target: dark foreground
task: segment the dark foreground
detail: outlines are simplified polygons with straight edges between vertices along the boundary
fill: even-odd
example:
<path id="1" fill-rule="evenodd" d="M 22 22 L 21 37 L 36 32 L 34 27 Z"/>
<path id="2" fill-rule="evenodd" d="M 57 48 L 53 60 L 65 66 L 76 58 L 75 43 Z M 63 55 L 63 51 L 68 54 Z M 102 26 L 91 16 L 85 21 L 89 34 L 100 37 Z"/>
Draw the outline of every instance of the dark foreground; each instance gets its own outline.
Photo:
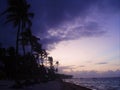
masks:
<path id="1" fill-rule="evenodd" d="M 25 86 L 27 85 L 24 85 L 20 88 L 11 88 L 11 86 L 15 84 L 14 83 L 13 81 L 7 81 L 3 80 L 1 81 L 0 79 L 0 90 L 17 90 L 15 89 L 20 90 L 92 90 L 84 87 L 69 83 L 60 81 L 50 81 L 46 83 L 42 83 L 32 84 Z"/>
<path id="2" fill-rule="evenodd" d="M 79 86 L 71 83 L 63 82 L 63 86 L 62 90 L 92 90 L 85 87 Z"/>

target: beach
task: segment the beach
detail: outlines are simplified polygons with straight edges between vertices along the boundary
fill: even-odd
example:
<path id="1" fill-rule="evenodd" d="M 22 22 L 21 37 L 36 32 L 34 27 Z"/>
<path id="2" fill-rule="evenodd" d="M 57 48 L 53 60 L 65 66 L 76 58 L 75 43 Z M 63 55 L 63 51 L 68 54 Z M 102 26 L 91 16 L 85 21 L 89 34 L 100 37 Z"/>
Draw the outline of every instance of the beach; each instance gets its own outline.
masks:
<path id="1" fill-rule="evenodd" d="M 2 81 L 4 80 L 0 81 L 0 90 L 17 90 L 15 89 L 22 90 L 92 90 L 81 86 L 80 86 L 70 83 L 59 81 L 50 81 L 46 83 L 42 83 L 34 84 L 26 86 L 24 86 L 21 88 L 11 88 L 11 86 L 15 83 L 12 81 L 6 81 L 8 80 L 4 81 L 6 80 Z"/>
<path id="2" fill-rule="evenodd" d="M 77 85 L 71 83 L 65 82 L 63 82 L 62 90 L 91 90 L 91 89 Z"/>
<path id="3" fill-rule="evenodd" d="M 90 89 L 89 89 L 85 87 L 79 86 L 71 83 L 65 82 L 63 82 L 63 86 L 62 90 L 92 90 Z"/>

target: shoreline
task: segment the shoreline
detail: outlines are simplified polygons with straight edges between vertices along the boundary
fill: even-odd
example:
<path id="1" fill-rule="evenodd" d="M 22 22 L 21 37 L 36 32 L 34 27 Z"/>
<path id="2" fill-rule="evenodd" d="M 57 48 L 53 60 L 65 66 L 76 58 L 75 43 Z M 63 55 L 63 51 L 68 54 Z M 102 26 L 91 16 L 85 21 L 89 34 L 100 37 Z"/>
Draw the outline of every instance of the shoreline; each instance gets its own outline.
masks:
<path id="1" fill-rule="evenodd" d="M 72 83 L 66 82 L 62 82 L 63 86 L 62 85 L 62 90 L 93 90 L 82 86 L 80 86 Z"/>

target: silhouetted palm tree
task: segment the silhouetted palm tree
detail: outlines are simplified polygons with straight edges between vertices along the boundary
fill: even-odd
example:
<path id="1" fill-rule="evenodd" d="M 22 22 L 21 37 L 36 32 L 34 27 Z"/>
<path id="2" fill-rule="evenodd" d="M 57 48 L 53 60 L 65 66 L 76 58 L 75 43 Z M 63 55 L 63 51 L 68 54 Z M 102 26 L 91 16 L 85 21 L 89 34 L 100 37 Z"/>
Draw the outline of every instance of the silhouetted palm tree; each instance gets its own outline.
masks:
<path id="1" fill-rule="evenodd" d="M 19 60 L 18 56 L 19 50 L 19 42 L 20 40 L 23 40 L 24 36 L 23 38 L 21 34 L 21 33 L 25 31 L 27 29 L 25 28 L 31 27 L 32 24 L 30 18 L 31 18 L 35 15 L 34 14 L 29 12 L 30 6 L 31 5 L 27 4 L 26 0 L 8 0 L 8 8 L 0 15 L 6 15 L 6 19 L 7 19 L 5 23 L 7 23 L 12 22 L 14 27 L 15 27 L 19 28 L 17 29 L 16 42 L 16 57 L 17 55 L 15 63 L 16 68 L 15 71 L 17 73 L 19 66 L 17 64 L 17 60 Z M 25 54 L 25 43 L 24 45 L 23 41 L 22 41 L 22 45 L 24 56 Z M 15 80 L 17 84 L 20 84 L 19 80 L 17 80 L 17 75 L 15 78 L 16 80 Z"/>
<path id="2" fill-rule="evenodd" d="M 20 39 L 21 43 L 25 46 L 26 45 L 31 46 L 31 55 L 33 51 L 38 52 L 36 53 L 40 53 L 39 54 L 44 52 L 45 54 L 45 50 L 42 50 L 42 46 L 39 42 L 40 39 L 33 35 L 30 28 L 28 28 L 23 32 L 21 34 L 22 39 Z"/>
<path id="3" fill-rule="evenodd" d="M 56 67 L 56 72 L 58 72 L 58 69 L 59 61 L 56 61 L 57 69 Z"/>
<path id="4" fill-rule="evenodd" d="M 28 31 L 31 29 L 26 29 L 25 31 L 21 33 L 21 37 L 22 37 L 20 40 L 20 41 L 23 46 L 24 56 L 25 54 L 25 46 L 28 45 L 29 47 L 29 44 L 32 48 L 31 41 L 31 35 L 32 35 L 31 31 Z"/>
<path id="5" fill-rule="evenodd" d="M 52 57 L 48 57 L 49 65 L 50 63 L 50 68 L 54 67 L 53 66 L 53 58 Z"/>
<path id="6" fill-rule="evenodd" d="M 42 49 L 40 53 L 39 52 L 40 56 L 41 60 L 42 60 L 41 63 L 43 66 L 43 64 L 45 60 L 46 59 L 47 59 L 48 54 L 45 49 Z"/>
<path id="7" fill-rule="evenodd" d="M 8 9 L 1 14 L 6 14 L 7 16 L 7 18 L 6 23 L 11 22 L 13 23 L 14 27 L 18 27 L 17 33 L 16 44 L 16 54 L 18 54 L 19 43 L 19 39 L 22 39 L 23 37 L 20 38 L 20 33 L 24 31 L 26 27 L 30 27 L 32 24 L 30 20 L 30 17 L 31 19 L 34 15 L 34 14 L 29 12 L 30 5 L 28 4 L 27 4 L 26 0 L 8 0 Z M 25 55 L 25 53 L 24 44 L 22 44 L 23 50 Z"/>

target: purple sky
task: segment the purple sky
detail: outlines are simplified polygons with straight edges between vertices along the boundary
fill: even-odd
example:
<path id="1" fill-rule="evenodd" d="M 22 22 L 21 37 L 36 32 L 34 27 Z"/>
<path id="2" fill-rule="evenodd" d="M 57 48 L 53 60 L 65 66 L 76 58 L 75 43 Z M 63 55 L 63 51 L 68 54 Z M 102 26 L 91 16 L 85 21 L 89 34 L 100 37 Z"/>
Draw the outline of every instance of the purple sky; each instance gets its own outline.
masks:
<path id="1" fill-rule="evenodd" d="M 92 76 L 93 71 L 98 72 L 107 72 L 103 76 L 112 74 L 116 75 L 116 71 L 118 76 L 119 74 L 120 76 L 120 39 L 119 41 L 120 35 L 120 0 L 27 0 L 31 5 L 31 9 L 35 14 L 35 18 L 34 16 L 32 30 L 35 35 L 41 38 L 41 43 L 43 43 L 44 48 L 48 49 L 51 54 L 54 58 L 55 60 L 59 60 L 61 64 L 60 63 L 61 68 L 60 71 L 66 73 L 75 73 L 78 77 L 80 73 L 80 76 L 84 75 L 84 73 L 82 72 L 90 73 L 90 76 Z M 0 19 L 0 42 L 6 47 L 10 45 L 15 45 L 16 29 L 12 27 L 12 24 L 6 24 L 8 25 L 3 24 L 5 19 L 5 17 L 1 18 Z M 7 6 L 6 1 L 7 0 L 0 0 L 0 13 L 5 10 L 6 6 Z M 71 67 L 69 68 L 64 68 L 66 67 Z"/>

